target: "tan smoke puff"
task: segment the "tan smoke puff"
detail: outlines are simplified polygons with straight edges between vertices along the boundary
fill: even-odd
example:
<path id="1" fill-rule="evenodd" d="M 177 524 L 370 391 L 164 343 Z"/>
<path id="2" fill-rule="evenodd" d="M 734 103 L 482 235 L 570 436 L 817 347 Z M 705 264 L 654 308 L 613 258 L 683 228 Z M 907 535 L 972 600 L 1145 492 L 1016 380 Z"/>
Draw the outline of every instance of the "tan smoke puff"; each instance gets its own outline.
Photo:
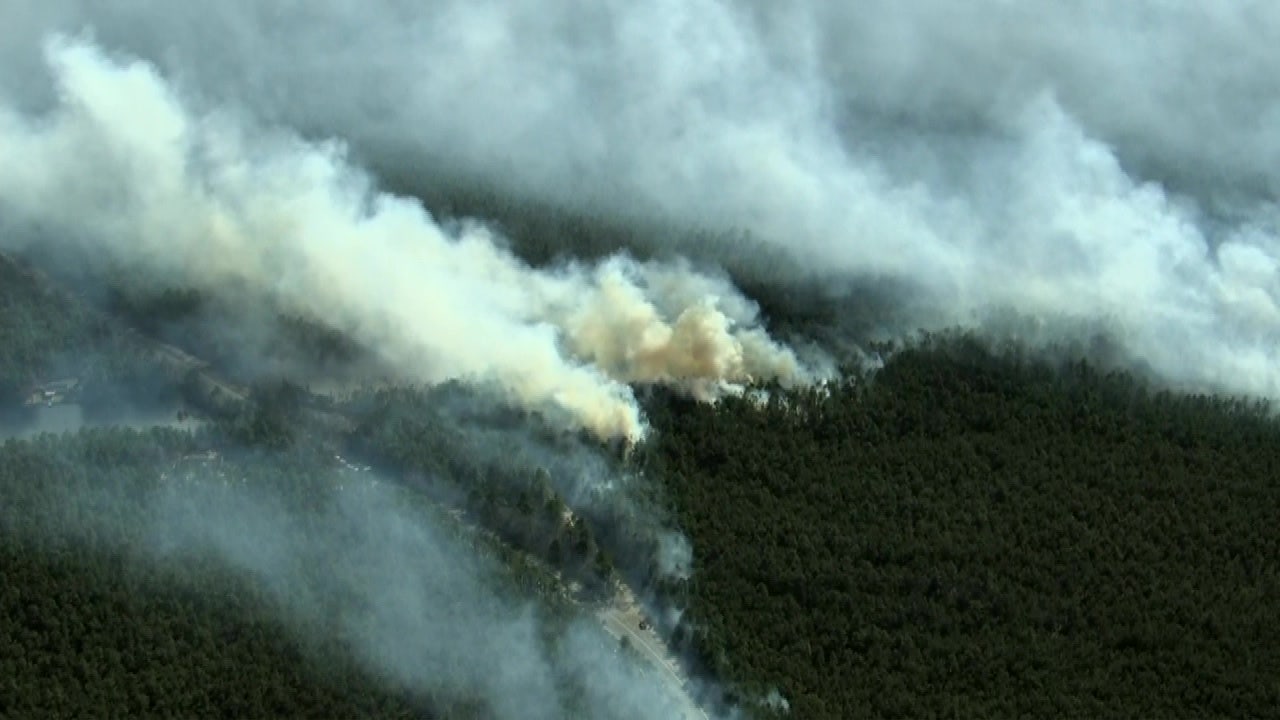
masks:
<path id="1" fill-rule="evenodd" d="M 371 348 L 409 380 L 427 382 L 456 378 L 495 382 L 525 408 L 555 407 L 600 437 L 641 438 L 645 427 L 629 383 L 667 383 L 708 399 L 755 379 L 805 380 L 808 376 L 790 351 L 774 342 L 755 325 L 754 306 L 723 280 L 698 274 L 685 265 L 640 264 L 624 258 L 556 271 L 533 270 L 497 244 L 488 229 L 473 223 L 450 235 L 414 201 L 371 191 L 369 180 L 346 164 L 341 147 L 246 130 L 244 123 L 226 114 L 191 115 L 153 69 L 141 63 L 115 64 L 86 42 L 55 39 L 45 47 L 60 90 L 60 106 L 51 116 L 34 121 L 0 105 L 0 208 L 48 230 L 46 242 L 79 243 L 91 257 L 126 262 L 148 276 L 222 292 L 269 297 L 278 304 L 328 321 Z"/>
<path id="2" fill-rule="evenodd" d="M 616 258 L 597 267 L 591 292 L 560 321 L 574 355 L 589 360 L 612 377 L 634 383 L 668 383 L 683 386 L 702 399 L 710 399 L 726 388 L 772 377 L 791 382 L 807 378 L 793 352 L 772 341 L 759 328 L 740 326 L 741 321 L 755 318 L 741 315 L 736 319 L 719 308 L 721 298 L 716 294 L 699 294 L 683 298 L 673 297 L 680 289 L 680 280 L 688 277 L 688 284 L 706 284 L 710 279 L 693 275 L 687 268 L 650 266 L 646 269 Z M 742 314 L 741 299 L 729 287 L 719 287 L 718 292 L 729 294 L 730 301 Z M 661 277 L 667 284 L 649 285 L 642 281 L 645 275 Z"/>

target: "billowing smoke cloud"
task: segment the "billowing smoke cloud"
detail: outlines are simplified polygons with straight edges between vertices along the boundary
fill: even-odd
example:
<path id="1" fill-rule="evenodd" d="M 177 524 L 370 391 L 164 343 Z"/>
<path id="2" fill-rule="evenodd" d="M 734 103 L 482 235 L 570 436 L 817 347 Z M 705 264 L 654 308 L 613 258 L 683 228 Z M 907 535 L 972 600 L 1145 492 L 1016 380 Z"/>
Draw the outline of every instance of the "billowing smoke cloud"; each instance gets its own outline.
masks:
<path id="1" fill-rule="evenodd" d="M 643 422 L 627 382 L 680 385 L 707 399 L 756 379 L 806 380 L 811 376 L 791 351 L 773 342 L 758 328 L 752 306 L 721 278 L 699 275 L 685 265 L 640 264 L 620 255 L 597 266 L 535 272 L 503 248 L 485 227 L 471 224 L 446 232 L 417 203 L 374 191 L 366 178 L 346 164 L 341 146 L 310 144 L 283 133 L 246 133 L 247 121 L 228 112 L 189 114 L 159 76 L 145 63 L 111 63 L 93 45 L 54 38 L 46 49 L 60 92 L 53 113 L 33 118 L 8 108 L 0 112 L 0 204 L 16 222 L 39 227 L 41 243 L 79 243 L 79 248 L 194 287 L 268 298 L 288 311 L 320 318 L 353 335 L 409 380 L 431 382 L 454 378 L 491 380 L 528 407 L 558 406 L 572 421 L 604 437 L 640 438 Z M 12 231 L 7 242 L 37 235 Z"/>
<path id="2" fill-rule="evenodd" d="M 655 214 L 702 226 L 746 229 L 829 275 L 890 278 L 913 288 L 911 324 L 979 323 L 993 307 L 1012 305 L 1026 314 L 1103 318 L 1133 356 L 1172 380 L 1279 396 L 1276 286 L 1280 225 L 1280 48 L 1280 10 L 1272 3 L 1244 2 L 1221 7 L 1150 0 L 1127 3 L 978 2 L 958 10 L 939 0 L 845 4 L 812 0 L 780 6 L 755 1 L 616 2 L 411 2 L 258 4 L 243 0 L 197 8 L 137 0 L 100 11 L 94 3 L 66 0 L 12 11 L 1 81 L 32 106 L 50 102 L 33 86 L 32 40 L 48 29 L 91 24 L 105 43 L 147 56 L 209 97 L 250 106 L 257 113 L 312 133 L 341 136 L 382 171 L 421 175 L 426 167 L 524 194 L 624 214 Z"/>
<path id="3" fill-rule="evenodd" d="M 637 434 L 641 424 L 624 381 L 672 380 L 703 396 L 744 377 L 803 375 L 794 359 L 755 330 L 752 306 L 718 279 L 677 266 L 617 260 L 555 272 L 529 272 L 477 225 L 445 233 L 412 204 L 372 193 L 363 178 L 346 170 L 341 148 L 243 131 L 247 118 L 180 110 L 167 89 L 146 69 L 111 65 L 80 45 L 54 52 L 64 88 L 48 84 L 40 44 L 48 32 L 92 28 L 102 47 L 144 58 L 178 83 L 189 108 L 230 107 L 314 138 L 338 137 L 375 171 L 409 178 L 477 180 L 500 191 L 628 217 L 650 215 L 711 229 L 744 229 L 828 278 L 876 276 L 912 289 L 910 324 L 981 323 L 1001 308 L 1105 323 L 1130 355 L 1175 381 L 1280 396 L 1280 43 L 1280 7 L 1272 3 L 1044 2 L 888 2 L 665 0 L 656 3 L 479 0 L 172 3 L 51 0 L 4 7 L 0 89 L 8 104 L 0 140 L 0 195 L 7 214 L 63 230 L 156 270 L 267 289 L 373 341 L 391 364 L 425 380 L 477 373 L 496 378 L 525 403 L 555 403 L 602 433 Z"/>

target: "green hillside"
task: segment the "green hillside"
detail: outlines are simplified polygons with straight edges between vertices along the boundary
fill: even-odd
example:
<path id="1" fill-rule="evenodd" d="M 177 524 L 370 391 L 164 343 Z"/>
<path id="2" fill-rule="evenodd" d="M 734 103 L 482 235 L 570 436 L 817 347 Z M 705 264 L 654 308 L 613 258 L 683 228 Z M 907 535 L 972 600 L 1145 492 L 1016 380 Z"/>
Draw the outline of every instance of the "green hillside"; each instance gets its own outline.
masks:
<path id="1" fill-rule="evenodd" d="M 1262 717 L 1280 705 L 1280 538 L 1273 516 L 1280 505 L 1280 425 L 1263 404 L 1153 392 L 1126 374 L 1100 372 L 1081 360 L 1061 366 L 989 350 L 962 337 L 935 340 L 897 355 L 876 375 L 822 392 L 774 392 L 766 404 L 740 398 L 712 407 L 666 397 L 651 404 L 658 439 L 650 451 L 696 550 L 693 578 L 673 589 L 690 602 L 685 631 L 710 668 L 760 694 L 774 687 L 790 700 L 794 718 L 894 717 Z"/>

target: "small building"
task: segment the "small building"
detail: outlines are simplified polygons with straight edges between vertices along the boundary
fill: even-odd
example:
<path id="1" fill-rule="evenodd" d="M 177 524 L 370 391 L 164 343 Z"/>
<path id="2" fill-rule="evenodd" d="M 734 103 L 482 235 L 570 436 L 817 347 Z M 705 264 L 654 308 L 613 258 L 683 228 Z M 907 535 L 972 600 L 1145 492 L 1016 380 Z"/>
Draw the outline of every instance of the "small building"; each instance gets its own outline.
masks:
<path id="1" fill-rule="evenodd" d="M 29 406 L 34 406 L 42 403 L 51 406 L 74 400 L 80 388 L 80 380 L 76 378 L 67 378 L 37 384 L 28 392 L 25 404 Z"/>

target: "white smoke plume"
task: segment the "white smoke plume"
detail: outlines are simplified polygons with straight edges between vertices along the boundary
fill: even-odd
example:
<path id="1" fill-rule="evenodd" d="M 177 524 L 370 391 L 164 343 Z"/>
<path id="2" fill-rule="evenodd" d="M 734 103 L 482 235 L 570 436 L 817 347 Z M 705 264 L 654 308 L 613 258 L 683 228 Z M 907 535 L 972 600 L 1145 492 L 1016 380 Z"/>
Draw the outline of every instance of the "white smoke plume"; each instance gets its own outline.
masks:
<path id="1" fill-rule="evenodd" d="M 790 705 L 788 700 L 775 689 L 772 689 L 765 698 L 764 704 L 776 712 L 786 713 L 790 713 Z"/>
<path id="2" fill-rule="evenodd" d="M 227 111 L 193 114 L 151 66 L 138 62 L 113 62 L 89 42 L 54 36 L 45 49 L 58 86 L 58 105 L 49 113 L 31 117 L 12 107 L 0 108 L 0 204 L 13 224 L 41 228 L 40 243 L 76 243 L 81 250 L 196 287 L 268 298 L 287 310 L 323 319 L 358 339 L 411 381 L 434 382 L 455 378 L 494 381 L 520 403 L 530 408 L 558 407 L 575 423 L 603 437 L 641 438 L 645 428 L 628 382 L 680 385 L 706 399 L 754 380 L 804 381 L 811 376 L 791 351 L 769 339 L 757 325 L 753 307 L 724 280 L 698 274 L 685 265 L 641 264 L 620 255 L 597 266 L 535 272 L 512 255 L 480 224 L 446 232 L 414 201 L 376 192 L 367 178 L 347 164 L 340 144 L 311 144 L 281 132 L 252 131 L 248 121 Z M 35 234 L 6 232 L 9 245 Z"/>
<path id="3" fill-rule="evenodd" d="M 622 214 L 662 215 L 703 227 L 744 229 L 830 275 L 891 278 L 914 288 L 912 324 L 980 323 L 990 309 L 1010 305 L 1027 314 L 1105 319 L 1130 355 L 1175 381 L 1280 397 L 1277 268 L 1280 256 L 1280 43 L 1280 6 L 1258 0 L 1218 5 L 1145 0 L 1124 3 L 979 0 L 961 7 L 939 0 L 777 3 L 688 0 L 650 3 L 445 0 L 429 4 L 392 0 L 353 5 L 335 0 L 263 4 L 242 0 L 198 6 L 137 0 L 105 6 L 80 0 L 8 8 L 1 82 L 29 106 L 49 103 L 30 78 L 37 73 L 31 41 L 50 29 L 93 25 L 104 42 L 150 59 L 206 94 L 311 133 L 342 137 L 384 171 L 420 173 L 429 167 L 515 192 Z"/>

